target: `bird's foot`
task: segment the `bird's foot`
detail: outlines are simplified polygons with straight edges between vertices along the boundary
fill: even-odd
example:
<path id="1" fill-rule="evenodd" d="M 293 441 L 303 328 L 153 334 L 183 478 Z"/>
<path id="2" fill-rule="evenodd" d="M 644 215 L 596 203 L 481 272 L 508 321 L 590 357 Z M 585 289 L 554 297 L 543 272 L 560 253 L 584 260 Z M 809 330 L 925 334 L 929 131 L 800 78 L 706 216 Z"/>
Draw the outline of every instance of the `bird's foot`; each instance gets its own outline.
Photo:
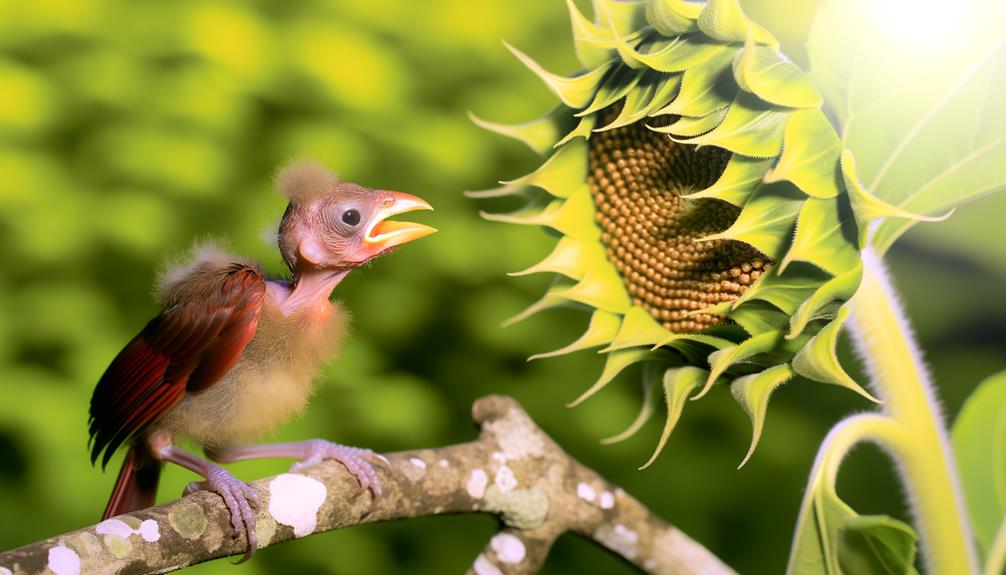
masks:
<path id="1" fill-rule="evenodd" d="M 236 532 L 245 532 L 248 542 L 248 549 L 238 563 L 248 560 L 254 553 L 257 547 L 257 539 L 255 530 L 256 522 L 255 510 L 260 507 L 260 499 L 258 493 L 246 483 L 237 479 L 229 472 L 221 467 L 213 465 L 206 470 L 205 481 L 191 482 L 186 487 L 183 493 L 188 494 L 202 490 L 215 492 L 221 496 L 231 513 L 231 523 Z"/>
<path id="2" fill-rule="evenodd" d="M 382 485 L 372 461 L 388 462 L 384 458 L 371 450 L 341 445 L 325 440 L 317 439 L 302 442 L 307 452 L 300 461 L 294 463 L 290 468 L 290 472 L 297 472 L 325 460 L 334 460 L 340 462 L 358 481 L 362 488 L 371 491 L 374 503 L 382 493 Z"/>

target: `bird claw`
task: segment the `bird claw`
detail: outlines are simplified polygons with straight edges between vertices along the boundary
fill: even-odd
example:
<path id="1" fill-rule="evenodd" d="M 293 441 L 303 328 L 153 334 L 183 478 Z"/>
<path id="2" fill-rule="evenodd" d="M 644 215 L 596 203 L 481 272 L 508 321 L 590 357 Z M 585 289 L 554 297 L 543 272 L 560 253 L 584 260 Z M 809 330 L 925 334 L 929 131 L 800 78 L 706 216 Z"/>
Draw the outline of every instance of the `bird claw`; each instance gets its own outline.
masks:
<path id="1" fill-rule="evenodd" d="M 194 482 L 189 483 L 185 489 L 185 494 L 203 490 L 219 494 L 223 499 L 231 514 L 231 523 L 235 531 L 245 533 L 248 541 L 248 549 L 244 555 L 237 563 L 241 563 L 251 558 L 257 548 L 257 539 L 255 530 L 256 522 L 255 510 L 259 509 L 261 502 L 259 495 L 251 486 L 244 482 L 239 480 L 223 468 L 215 467 L 209 471 L 204 481 Z"/>
<path id="2" fill-rule="evenodd" d="M 371 510 L 382 493 L 381 481 L 374 467 L 372 461 L 387 465 L 387 459 L 371 450 L 346 446 L 320 439 L 307 441 L 307 456 L 291 465 L 290 471 L 295 473 L 325 460 L 334 460 L 340 462 L 358 481 L 362 489 L 369 490 L 373 497 Z"/>

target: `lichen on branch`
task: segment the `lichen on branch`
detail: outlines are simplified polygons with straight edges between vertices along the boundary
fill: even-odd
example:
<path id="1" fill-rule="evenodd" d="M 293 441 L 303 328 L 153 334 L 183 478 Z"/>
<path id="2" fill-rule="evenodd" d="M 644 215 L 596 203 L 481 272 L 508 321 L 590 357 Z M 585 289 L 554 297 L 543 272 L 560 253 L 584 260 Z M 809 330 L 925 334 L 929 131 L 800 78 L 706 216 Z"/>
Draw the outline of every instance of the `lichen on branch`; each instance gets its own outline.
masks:
<path id="1" fill-rule="evenodd" d="M 492 395 L 474 402 L 473 417 L 482 429 L 477 441 L 437 448 L 387 454 L 386 464 L 378 467 L 385 493 L 372 505 L 369 492 L 360 488 L 355 478 L 336 462 L 325 462 L 299 473 L 286 473 L 250 483 L 263 500 L 257 514 L 257 533 L 260 547 L 317 533 L 365 523 L 452 513 L 491 513 L 501 518 L 502 528 L 476 557 L 470 571 L 479 575 L 536 573 L 542 566 L 556 538 L 571 531 L 594 540 L 647 573 L 726 574 L 734 572 L 708 550 L 648 510 L 642 503 L 569 456 L 547 436 L 512 398 Z M 231 528 L 229 511 L 217 494 L 199 491 L 167 504 L 139 511 L 0 554 L 0 574 L 71 573 L 164 573 L 221 557 L 244 554 L 248 542 Z"/>

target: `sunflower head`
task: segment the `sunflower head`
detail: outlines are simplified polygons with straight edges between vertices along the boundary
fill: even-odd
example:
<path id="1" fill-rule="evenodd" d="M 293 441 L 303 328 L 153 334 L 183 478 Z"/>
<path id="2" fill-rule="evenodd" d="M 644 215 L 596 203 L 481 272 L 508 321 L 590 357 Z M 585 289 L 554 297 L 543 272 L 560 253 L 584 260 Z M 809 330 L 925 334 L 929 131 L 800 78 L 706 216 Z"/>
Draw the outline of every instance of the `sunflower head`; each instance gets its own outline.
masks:
<path id="1" fill-rule="evenodd" d="M 561 104 L 547 116 L 519 125 L 502 125 L 472 117 L 482 127 L 520 140 L 547 158 L 537 170 L 495 189 L 469 193 L 475 197 L 521 195 L 530 198 L 527 206 L 511 214 L 484 214 L 490 220 L 547 227 L 561 235 L 553 251 L 525 273 L 557 273 L 553 287 L 514 321 L 548 308 L 574 302 L 593 311 L 588 328 L 577 341 L 540 357 L 597 347 L 607 358 L 600 378 L 572 404 L 588 399 L 630 364 L 645 362 L 644 391 L 648 402 L 660 384 L 668 404 L 667 422 L 654 458 L 679 418 L 686 399 L 703 397 L 717 381 L 729 382 L 732 394 L 752 419 L 753 435 L 748 458 L 757 444 L 771 392 L 794 376 L 844 386 L 873 400 L 840 366 L 835 353 L 837 335 L 847 312 L 842 304 L 858 289 L 862 267 L 859 255 L 871 218 L 905 216 L 869 194 L 856 179 L 854 162 L 821 109 L 822 99 L 800 69 L 781 53 L 775 37 L 745 16 L 736 0 L 708 0 L 704 5 L 680 0 L 621 1 L 594 0 L 595 19 L 589 20 L 568 0 L 576 53 L 584 69 L 570 77 L 551 74 L 518 50 L 510 48 L 557 96 Z M 611 441 L 623 439 L 639 428 L 653 408 L 645 403 L 639 419 Z"/>

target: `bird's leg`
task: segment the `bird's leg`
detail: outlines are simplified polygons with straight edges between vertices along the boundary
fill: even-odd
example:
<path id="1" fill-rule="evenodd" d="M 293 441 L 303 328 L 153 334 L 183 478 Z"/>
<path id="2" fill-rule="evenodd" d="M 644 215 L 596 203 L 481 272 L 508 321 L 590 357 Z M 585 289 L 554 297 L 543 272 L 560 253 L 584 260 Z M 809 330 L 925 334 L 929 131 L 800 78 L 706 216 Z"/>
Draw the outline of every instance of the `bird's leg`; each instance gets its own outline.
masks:
<path id="1" fill-rule="evenodd" d="M 294 458 L 299 460 L 291 465 L 290 472 L 296 472 L 327 459 L 338 461 L 357 479 L 363 489 L 370 490 L 375 500 L 382 494 L 380 479 L 375 470 L 371 460 L 383 460 L 382 456 L 375 454 L 372 450 L 341 445 L 325 440 L 316 439 L 304 441 L 229 447 L 213 450 L 206 449 L 207 456 L 212 460 L 225 463 L 249 459 L 285 457 Z"/>
<path id="2" fill-rule="evenodd" d="M 155 458 L 174 463 L 204 477 L 204 481 L 192 482 L 186 486 L 184 493 L 188 494 L 201 490 L 211 491 L 220 495 L 230 511 L 232 525 L 236 531 L 245 533 L 249 544 L 247 551 L 239 562 L 244 562 L 254 554 L 257 544 L 255 529 L 256 520 L 255 511 L 260 505 L 260 499 L 256 491 L 247 484 L 239 480 L 222 467 L 179 448 L 173 445 L 170 435 L 164 432 L 155 432 L 148 437 L 148 445 Z"/>

